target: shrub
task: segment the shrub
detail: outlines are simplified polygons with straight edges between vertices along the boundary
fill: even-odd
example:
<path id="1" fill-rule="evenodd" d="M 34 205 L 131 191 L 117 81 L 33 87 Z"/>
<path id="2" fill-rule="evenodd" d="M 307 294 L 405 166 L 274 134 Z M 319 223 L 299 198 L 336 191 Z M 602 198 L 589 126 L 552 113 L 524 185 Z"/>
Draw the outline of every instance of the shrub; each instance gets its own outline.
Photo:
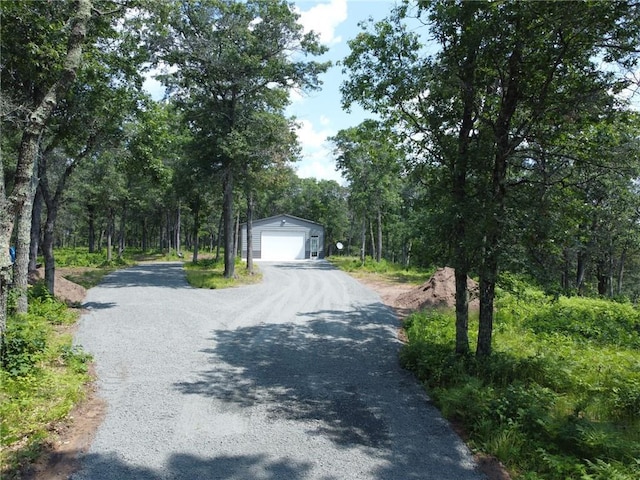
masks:
<path id="1" fill-rule="evenodd" d="M 489 358 L 460 357 L 455 355 L 455 319 L 453 313 L 429 311 L 410 316 L 405 325 L 409 343 L 401 351 L 402 364 L 416 373 L 443 414 L 465 428 L 472 445 L 498 457 L 518 474 L 516 478 L 531 480 L 598 480 L 608 478 L 623 480 L 640 478 L 637 454 L 640 449 L 640 356 L 638 350 L 639 312 L 630 305 L 597 299 L 550 297 L 519 279 L 507 277 L 496 303 L 497 311 L 494 333 L 494 351 Z M 472 342 L 476 321 L 472 317 L 469 331 Z"/>
<path id="2" fill-rule="evenodd" d="M 23 314 L 21 315 L 13 315 L 8 318 L 5 334 L 5 342 L 1 354 L 1 361 L 3 370 L 13 377 L 25 376 L 31 374 L 42 358 L 47 347 L 47 342 L 51 329 L 45 318 L 31 314 Z"/>
<path id="3" fill-rule="evenodd" d="M 640 311 L 629 304 L 625 304 L 599 299 L 562 297 L 526 319 L 525 326 L 540 334 L 559 332 L 565 333 L 577 339 L 595 341 L 601 344 L 607 344 L 631 348 L 640 348 Z"/>

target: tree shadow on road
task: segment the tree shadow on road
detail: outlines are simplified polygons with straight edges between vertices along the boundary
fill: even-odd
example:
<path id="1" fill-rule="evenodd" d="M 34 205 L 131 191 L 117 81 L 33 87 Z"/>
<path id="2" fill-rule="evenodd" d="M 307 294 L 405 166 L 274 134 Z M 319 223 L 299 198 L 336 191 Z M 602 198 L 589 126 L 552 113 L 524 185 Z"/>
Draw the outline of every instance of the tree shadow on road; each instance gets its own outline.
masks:
<path id="1" fill-rule="evenodd" d="M 104 455 L 88 454 L 82 459 L 86 469 L 71 476 L 72 480 L 82 480 L 86 479 L 99 480 L 115 479 L 120 480 L 162 480 L 173 479 L 196 480 L 244 480 L 252 478 L 258 478 L 266 480 L 292 480 L 303 479 L 311 468 L 309 464 L 297 462 L 287 458 L 276 459 L 268 458 L 264 455 L 221 456 L 214 458 L 205 458 L 198 456 L 186 454 L 173 454 L 163 471 L 158 471 L 139 466 L 131 465 L 112 455 Z M 326 480 L 338 480 L 336 476 L 334 479 L 327 478 Z"/>
<path id="2" fill-rule="evenodd" d="M 148 287 L 179 288 L 190 288 L 187 282 L 182 262 L 162 262 L 164 263 L 143 264 L 116 271 L 106 276 L 100 284 L 100 288 Z"/>
<path id="3" fill-rule="evenodd" d="M 398 365 L 399 342 L 396 337 L 397 321 L 389 309 L 380 303 L 353 305 L 349 310 L 325 310 L 299 313 L 296 321 L 282 324 L 266 324 L 229 330 L 215 331 L 211 339 L 212 347 L 204 351 L 212 357 L 212 369 L 198 373 L 197 381 L 176 383 L 176 388 L 184 394 L 206 396 L 247 408 L 262 404 L 273 418 L 301 422 L 308 435 L 321 435 L 342 448 L 357 448 L 378 459 L 383 458 L 388 461 L 370 478 L 383 479 L 408 478 L 457 480 L 481 478 L 474 470 L 470 457 L 459 439 L 428 401 L 413 377 Z"/>

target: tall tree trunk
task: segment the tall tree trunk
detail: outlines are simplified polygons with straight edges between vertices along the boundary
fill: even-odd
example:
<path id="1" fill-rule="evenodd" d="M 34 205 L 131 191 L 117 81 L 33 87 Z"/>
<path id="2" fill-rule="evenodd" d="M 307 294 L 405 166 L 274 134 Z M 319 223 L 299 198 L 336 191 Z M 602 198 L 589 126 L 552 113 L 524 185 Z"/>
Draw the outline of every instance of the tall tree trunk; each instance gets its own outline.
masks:
<path id="1" fill-rule="evenodd" d="M 369 220 L 369 231 L 371 243 L 371 255 L 372 259 L 377 260 L 376 241 L 373 229 L 373 222 Z"/>
<path id="2" fill-rule="evenodd" d="M 608 273 L 604 265 L 603 266 L 603 261 L 599 261 L 596 267 L 597 287 L 598 295 L 605 296 L 607 292 Z"/>
<path id="3" fill-rule="evenodd" d="M 614 256 L 613 245 L 611 245 L 609 253 L 608 264 L 608 273 L 607 277 L 608 287 L 608 294 L 609 298 L 614 298 Z"/>
<path id="4" fill-rule="evenodd" d="M 520 94 L 520 83 L 522 56 L 521 45 L 517 42 L 508 60 L 509 70 L 503 85 L 503 95 L 499 113 L 493 128 L 496 149 L 493 161 L 490 206 L 485 224 L 486 234 L 480 276 L 480 311 L 476 357 L 486 357 L 491 355 L 495 289 L 498 274 L 501 240 L 505 229 L 504 225 L 507 171 L 509 157 L 514 150 L 516 141 L 510 138 L 511 121 L 516 111 Z"/>
<path id="5" fill-rule="evenodd" d="M 171 214 L 171 213 L 168 209 L 166 212 L 166 230 L 165 235 L 167 247 L 167 254 L 170 255 L 173 247 L 172 225 Z"/>
<path id="6" fill-rule="evenodd" d="M 224 210 L 220 215 L 219 219 L 217 232 L 216 249 L 216 254 L 215 258 L 217 263 L 220 259 L 220 251 L 222 240 L 223 231 L 224 223 Z"/>
<path id="7" fill-rule="evenodd" d="M 376 257 L 376 261 L 379 262 L 382 260 L 382 249 L 383 241 L 382 218 L 382 212 L 380 206 L 377 209 L 377 242 Z"/>
<path id="8" fill-rule="evenodd" d="M 577 256 L 576 279 L 576 288 L 579 295 L 583 295 L 584 294 L 586 270 L 587 260 L 587 253 L 583 249 L 579 249 Z"/>
<path id="9" fill-rule="evenodd" d="M 127 212 L 127 204 L 125 203 L 122 207 L 122 211 L 120 219 L 120 226 L 118 234 L 118 259 L 122 259 L 123 254 L 125 249 L 126 222 Z"/>
<path id="10" fill-rule="evenodd" d="M 570 289 L 570 256 L 568 248 L 563 248 L 563 270 L 561 278 L 561 284 L 562 290 L 566 293 L 568 293 Z"/>
<path id="11" fill-rule="evenodd" d="M 235 261 L 235 257 L 237 256 L 239 248 L 240 232 L 240 214 L 239 210 L 236 214 L 235 226 L 234 235 L 234 242 L 233 246 L 234 258 L 234 263 Z"/>
<path id="12" fill-rule="evenodd" d="M 200 215 L 200 201 L 197 204 L 193 206 L 193 252 L 192 261 L 194 264 L 198 262 L 199 246 L 199 232 L 201 224 Z"/>
<path id="13" fill-rule="evenodd" d="M 181 251 L 181 208 L 180 201 L 178 201 L 177 209 L 176 230 L 176 252 L 179 257 L 181 257 L 182 256 Z"/>
<path id="14" fill-rule="evenodd" d="M 87 211 L 88 231 L 88 243 L 89 253 L 94 253 L 96 250 L 96 238 L 95 219 L 96 209 L 95 205 L 91 204 L 87 204 L 86 207 Z"/>
<path id="15" fill-rule="evenodd" d="M 254 271 L 253 260 L 253 241 L 252 226 L 254 207 L 254 203 L 253 192 L 249 188 L 247 194 L 247 211 L 246 234 L 247 256 L 247 270 L 250 275 L 253 275 Z"/>
<path id="16" fill-rule="evenodd" d="M 109 207 L 109 212 L 107 222 L 107 232 L 106 236 L 107 246 L 107 262 L 111 262 L 113 258 L 112 253 L 112 240 L 114 228 L 114 224 L 115 222 L 113 209 Z"/>
<path id="17" fill-rule="evenodd" d="M 84 150 L 75 158 L 73 162 L 67 162 L 64 170 L 57 180 L 55 191 L 52 192 L 49 184 L 47 172 L 50 158 L 55 148 L 55 142 L 46 148 L 41 158 L 38 168 L 40 176 L 40 187 L 38 190 L 41 194 L 47 209 L 47 214 L 45 222 L 45 233 L 43 241 L 43 252 L 45 259 L 45 281 L 49 292 L 53 295 L 55 291 L 55 261 L 53 252 L 55 239 L 55 225 L 60 204 L 67 181 L 80 161 L 89 154 L 95 144 L 95 136 L 91 136 Z"/>
<path id="18" fill-rule="evenodd" d="M 362 224 L 361 237 L 361 244 L 360 257 L 362 265 L 366 264 L 365 263 L 366 253 L 366 217 L 363 216 Z"/>
<path id="19" fill-rule="evenodd" d="M 45 221 L 45 225 L 43 243 L 42 247 L 43 251 L 45 267 L 45 280 L 47 288 L 52 295 L 55 293 L 55 268 L 54 245 L 55 238 L 54 234 L 55 228 L 55 224 L 58 208 L 55 206 L 47 209 L 47 216 Z"/>
<path id="20" fill-rule="evenodd" d="M 0 341 L 4 341 L 7 315 L 6 307 L 7 303 L 6 298 L 12 267 L 9 255 L 9 249 L 14 219 L 21 217 L 23 222 L 28 221 L 28 227 L 24 227 L 30 230 L 31 222 L 31 199 L 29 199 L 31 184 L 39 148 L 39 140 L 58 101 L 68 90 L 74 81 L 82 59 L 82 47 L 86 37 L 86 29 L 92 13 L 92 0 L 77 0 L 71 23 L 71 28 L 64 65 L 59 77 L 48 90 L 40 103 L 30 115 L 23 134 L 19 151 L 13 190 L 7 199 L 4 187 L 4 167 L 0 159 L 1 182 L 0 201 L 0 268 Z M 28 254 L 22 254 L 25 258 L 25 267 L 28 267 Z M 24 208 L 27 202 L 29 209 Z"/>
<path id="21" fill-rule="evenodd" d="M 42 192 L 40 188 L 37 187 L 33 205 L 31 227 L 31 235 L 28 271 L 34 271 L 37 267 L 37 259 L 40 248 L 40 242 L 42 226 L 41 225 L 43 205 L 44 204 Z"/>
<path id="22" fill-rule="evenodd" d="M 28 279 L 31 233 L 31 216 L 33 208 L 34 197 L 38 186 L 37 165 L 31 179 L 28 192 L 23 205 L 23 214 L 17 216 L 16 231 L 16 257 L 14 267 L 14 283 L 13 287 L 17 294 L 16 307 L 17 313 L 27 313 L 28 309 Z"/>
<path id="23" fill-rule="evenodd" d="M 410 264 L 412 246 L 412 242 L 410 239 L 406 239 L 403 243 L 403 264 L 405 268 L 409 268 Z"/>
<path id="24" fill-rule="evenodd" d="M 467 234 L 467 218 L 469 214 L 467 204 L 467 180 L 469 160 L 469 151 L 475 120 L 475 92 L 474 85 L 476 66 L 476 60 L 478 45 L 470 43 L 467 48 L 467 53 L 459 71 L 462 106 L 461 124 L 457 140 L 457 153 L 451 169 L 452 181 L 453 219 L 452 226 L 453 234 L 452 238 L 453 264 L 455 271 L 456 295 L 456 334 L 455 351 L 457 355 L 464 356 L 469 354 L 468 319 L 468 299 L 467 280 L 469 272 L 469 258 Z M 472 12 L 477 6 L 469 3 L 464 6 Z"/>
<path id="25" fill-rule="evenodd" d="M 233 278 L 235 275 L 234 233 L 234 223 L 233 200 L 233 174 L 229 165 L 224 175 L 223 182 L 223 199 L 224 251 L 224 278 Z"/>
<path id="26" fill-rule="evenodd" d="M 148 227 L 147 220 L 146 216 L 142 218 L 142 223 L 141 230 L 142 228 L 141 237 L 141 248 L 144 253 L 148 250 Z"/>
<path id="27" fill-rule="evenodd" d="M 479 323 L 476 353 L 476 357 L 486 357 L 490 355 L 492 350 L 492 339 L 494 308 L 495 289 L 498 269 L 498 252 L 491 252 L 484 260 L 480 280 L 479 291 L 480 289 L 480 310 L 479 315 L 480 319 Z"/>
<path id="28" fill-rule="evenodd" d="M 622 251 L 620 257 L 618 265 L 617 274 L 617 295 L 621 295 L 622 293 L 623 282 L 624 266 L 626 258 L 627 251 L 627 247 L 625 246 Z"/>

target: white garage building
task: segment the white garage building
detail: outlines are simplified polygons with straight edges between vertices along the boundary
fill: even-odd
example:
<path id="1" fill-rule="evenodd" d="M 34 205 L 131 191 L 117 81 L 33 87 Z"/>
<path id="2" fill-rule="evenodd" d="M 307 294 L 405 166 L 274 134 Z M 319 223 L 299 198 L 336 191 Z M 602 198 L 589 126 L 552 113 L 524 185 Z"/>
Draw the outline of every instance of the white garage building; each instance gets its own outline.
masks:
<path id="1" fill-rule="evenodd" d="M 253 258 L 257 260 L 280 261 L 324 258 L 324 227 L 318 223 L 293 216 L 285 214 L 252 221 Z M 242 224 L 242 247 L 242 258 L 247 258 L 246 224 Z"/>

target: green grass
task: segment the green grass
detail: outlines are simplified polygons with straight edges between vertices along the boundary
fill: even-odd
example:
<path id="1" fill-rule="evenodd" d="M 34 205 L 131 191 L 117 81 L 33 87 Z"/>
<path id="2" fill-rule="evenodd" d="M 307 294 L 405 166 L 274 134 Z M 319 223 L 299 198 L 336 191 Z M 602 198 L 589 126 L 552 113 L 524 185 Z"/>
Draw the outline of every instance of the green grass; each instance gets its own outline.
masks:
<path id="1" fill-rule="evenodd" d="M 77 312 L 53 298 L 47 291 L 42 281 L 29 289 L 29 313 L 24 315 L 9 314 L 4 345 L 0 359 L 0 455 L 0 479 L 19 479 L 22 468 L 37 458 L 51 439 L 53 425 L 67 417 L 73 406 L 83 399 L 86 383 L 90 380 L 88 372 L 89 356 L 72 345 L 72 336 L 65 332 L 78 318 Z M 105 251 L 89 253 L 87 249 L 68 249 L 55 250 L 56 265 L 73 270 L 66 278 L 87 288 L 95 287 L 107 273 L 143 261 L 170 261 L 181 260 L 174 254 L 127 250 L 123 258 L 107 262 Z M 223 276 L 224 265 L 205 258 L 196 264 L 185 263 L 188 281 L 193 285 L 202 288 L 224 288 L 259 282 L 261 274 L 248 275 L 243 262 L 236 263 L 236 278 L 226 280 Z"/>
<path id="2" fill-rule="evenodd" d="M 96 267 L 92 269 L 80 271 L 64 275 L 66 279 L 79 285 L 80 285 L 86 289 L 89 289 L 98 285 L 106 275 L 118 269 L 114 267 Z"/>
<path id="3" fill-rule="evenodd" d="M 327 258 L 331 263 L 342 270 L 356 275 L 361 274 L 369 275 L 373 274 L 389 281 L 414 284 L 418 285 L 426 281 L 435 272 L 435 268 L 427 269 L 412 267 L 406 268 L 400 265 L 384 260 L 377 262 L 370 257 L 366 257 L 364 265 L 359 257 L 347 256 L 332 256 Z"/>
<path id="4" fill-rule="evenodd" d="M 50 437 L 53 424 L 65 418 L 73 406 L 84 397 L 84 386 L 89 379 L 87 364 L 90 359 L 84 352 L 72 346 L 72 336 L 64 331 L 77 320 L 77 314 L 47 294 L 41 284 L 30 289 L 29 313 L 20 315 L 12 314 L 8 317 L 4 348 L 1 355 L 0 382 L 0 444 L 0 475 L 3 479 L 19 478 L 20 467 L 36 458 Z"/>
<path id="5" fill-rule="evenodd" d="M 254 275 L 249 275 L 246 269 L 246 263 L 237 258 L 235 268 L 235 278 L 224 278 L 224 262 L 211 259 L 205 259 L 195 263 L 185 263 L 185 268 L 187 280 L 190 285 L 198 288 L 215 289 L 235 287 L 243 285 L 258 283 L 262 280 L 262 276 L 255 264 L 254 266 Z"/>
<path id="6" fill-rule="evenodd" d="M 56 267 L 75 269 L 72 273 L 65 274 L 65 278 L 88 289 L 98 285 L 106 275 L 116 270 L 130 266 L 143 261 L 177 261 L 181 260 L 173 250 L 171 254 L 157 250 L 147 251 L 136 249 L 126 249 L 121 259 L 116 257 L 114 252 L 114 258 L 107 262 L 105 249 L 90 254 L 86 248 L 61 248 L 55 250 Z M 187 256 L 190 252 L 185 252 L 183 258 Z"/>
<path id="7" fill-rule="evenodd" d="M 550 297 L 521 281 L 517 287 L 499 291 L 494 333 L 494 352 L 488 360 L 456 357 L 453 353 L 455 334 L 453 312 L 430 311 L 412 315 L 405 324 L 409 341 L 400 355 L 403 365 L 415 372 L 429 390 L 431 397 L 446 417 L 464 426 L 472 448 L 494 455 L 507 465 L 515 478 L 531 480 L 604 479 L 630 480 L 640 478 L 640 353 L 637 336 L 640 332 L 640 311 L 632 306 L 599 299 Z M 470 341 L 474 342 L 478 318 L 472 318 L 470 324 Z"/>

